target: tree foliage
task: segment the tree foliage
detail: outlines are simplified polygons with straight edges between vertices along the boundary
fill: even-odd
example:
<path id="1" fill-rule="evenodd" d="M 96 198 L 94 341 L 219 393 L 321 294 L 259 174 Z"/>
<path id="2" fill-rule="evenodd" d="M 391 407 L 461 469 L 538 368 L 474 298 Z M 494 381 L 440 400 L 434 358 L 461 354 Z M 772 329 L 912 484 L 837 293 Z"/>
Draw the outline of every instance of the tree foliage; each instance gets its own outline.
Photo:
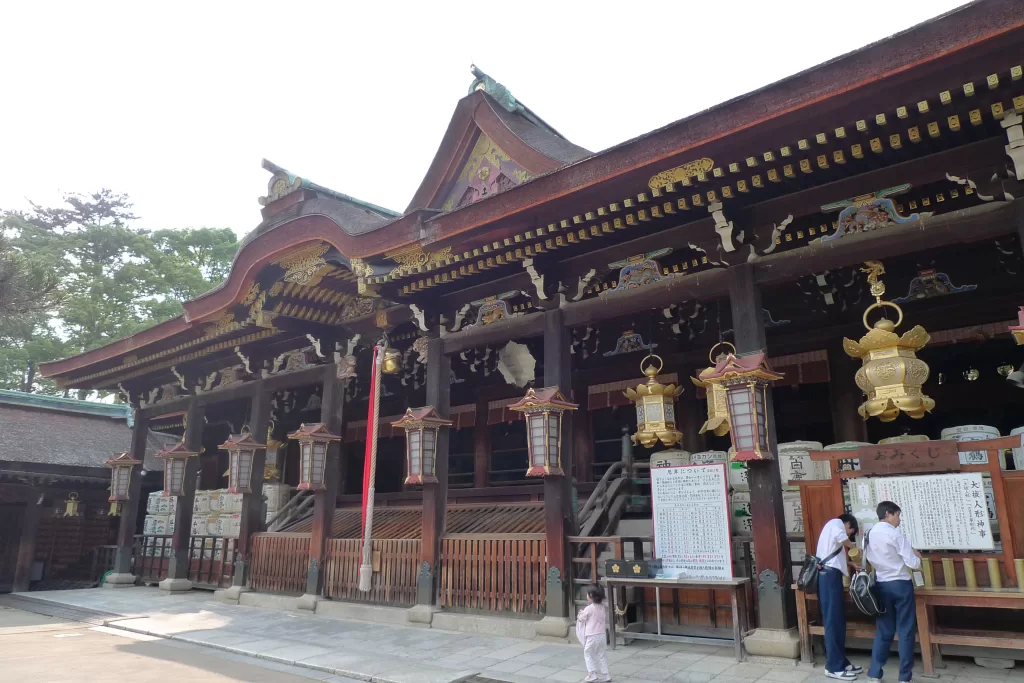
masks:
<path id="1" fill-rule="evenodd" d="M 61 206 L 47 207 L 33 204 L 31 212 L 0 212 L 0 219 L 12 254 L 24 261 L 22 278 L 42 277 L 54 285 L 52 298 L 11 317 L 0 312 L 0 334 L 6 334 L 5 348 L 0 348 L 0 387 L 53 392 L 57 389 L 33 376 L 38 363 L 81 353 L 133 334 L 182 313 L 181 303 L 199 295 L 224 280 L 237 247 L 237 238 L 231 229 L 195 228 L 151 232 L 133 226 L 132 204 L 126 195 L 102 190 L 91 195 L 67 194 Z M 22 254 L 31 254 L 30 262 Z"/>

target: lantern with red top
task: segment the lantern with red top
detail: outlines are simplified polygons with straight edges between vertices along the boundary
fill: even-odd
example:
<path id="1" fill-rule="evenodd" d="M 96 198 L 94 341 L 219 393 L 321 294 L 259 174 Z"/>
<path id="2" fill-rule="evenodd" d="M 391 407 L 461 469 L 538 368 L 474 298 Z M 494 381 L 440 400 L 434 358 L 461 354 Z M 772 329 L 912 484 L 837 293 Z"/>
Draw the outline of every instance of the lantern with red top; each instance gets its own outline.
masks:
<path id="1" fill-rule="evenodd" d="M 190 451 L 180 442 L 171 447 L 163 449 L 156 454 L 164 461 L 164 496 L 183 496 L 186 467 L 189 457 L 197 456 L 199 453 Z"/>
<path id="2" fill-rule="evenodd" d="M 105 463 L 111 470 L 110 496 L 108 500 L 111 504 L 108 516 L 120 516 L 122 504 L 129 499 L 129 492 L 133 468 L 142 464 L 142 462 L 133 458 L 127 453 L 121 453 L 115 455 Z"/>
<path id="3" fill-rule="evenodd" d="M 409 408 L 402 418 L 392 423 L 393 427 L 401 427 L 406 431 L 407 449 L 407 477 L 404 484 L 428 484 L 437 483 L 435 472 L 436 455 L 438 436 L 441 427 L 449 427 L 454 423 L 441 417 L 431 405 L 415 409 Z"/>
<path id="4" fill-rule="evenodd" d="M 735 452 L 732 460 L 743 462 L 757 460 L 772 460 L 774 456 L 769 449 L 767 426 L 767 391 L 770 385 L 784 376 L 769 368 L 765 353 L 762 351 L 739 355 L 729 353 L 718 357 L 715 368 L 701 373 L 701 380 L 709 384 L 724 386 L 727 392 L 727 400 L 732 442 Z"/>
<path id="5" fill-rule="evenodd" d="M 331 433 L 324 424 L 320 423 L 302 424 L 298 430 L 288 435 L 288 438 L 299 442 L 300 450 L 300 481 L 297 489 L 304 490 L 326 490 L 327 457 L 330 443 L 334 441 L 339 441 L 340 437 Z"/>
<path id="6" fill-rule="evenodd" d="M 229 455 L 228 481 L 228 491 L 233 494 L 253 492 L 251 484 L 253 460 L 257 450 L 266 448 L 266 444 L 261 444 L 254 439 L 248 429 L 243 427 L 243 432 L 239 435 L 231 435 L 227 441 L 218 447 L 227 451 Z"/>
<path id="7" fill-rule="evenodd" d="M 561 452 L 561 428 L 563 414 L 567 411 L 576 410 L 579 405 L 568 402 L 557 386 L 538 389 L 530 389 L 524 397 L 517 402 L 508 406 L 510 410 L 524 413 L 527 426 L 527 437 L 530 461 L 526 477 L 560 476 L 564 475 L 560 462 Z"/>

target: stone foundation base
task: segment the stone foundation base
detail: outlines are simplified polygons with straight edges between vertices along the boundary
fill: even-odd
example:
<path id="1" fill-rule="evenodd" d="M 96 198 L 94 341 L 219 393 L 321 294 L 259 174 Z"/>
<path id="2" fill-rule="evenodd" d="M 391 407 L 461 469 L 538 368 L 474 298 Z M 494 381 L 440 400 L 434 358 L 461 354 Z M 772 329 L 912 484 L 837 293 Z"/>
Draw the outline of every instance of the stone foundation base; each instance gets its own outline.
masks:
<path id="1" fill-rule="evenodd" d="M 1011 659 L 984 657 L 974 657 L 975 664 L 983 668 L 996 669 L 1011 669 L 1015 668 L 1015 660 Z"/>
<path id="2" fill-rule="evenodd" d="M 304 594 L 296 599 L 296 609 L 303 610 L 314 611 L 316 610 L 317 602 L 322 599 L 320 596 L 309 594 Z"/>
<path id="3" fill-rule="evenodd" d="M 113 573 L 108 575 L 103 582 L 102 587 L 112 589 L 132 587 L 135 585 L 136 579 L 135 575 L 128 573 Z"/>
<path id="4" fill-rule="evenodd" d="M 567 640 L 571 623 L 567 618 L 546 616 L 535 624 L 535 632 L 538 637 L 554 638 L 561 640 Z"/>
<path id="5" fill-rule="evenodd" d="M 215 599 L 230 604 L 239 604 L 240 596 L 244 593 L 248 592 L 252 589 L 244 586 L 232 586 L 226 589 L 219 589 L 214 592 Z"/>
<path id="6" fill-rule="evenodd" d="M 190 592 L 192 588 L 192 583 L 189 579 L 177 578 L 173 579 L 169 578 L 162 580 L 159 584 L 160 590 L 170 593 Z"/>
<path id="7" fill-rule="evenodd" d="M 799 658 L 800 643 L 797 629 L 780 630 L 760 628 L 750 633 L 744 640 L 744 645 L 748 654 L 756 656 L 785 658 L 794 660 Z"/>
<path id="8" fill-rule="evenodd" d="M 417 604 L 407 610 L 407 619 L 409 623 L 419 625 L 431 625 L 434 615 L 441 610 L 435 605 L 431 605 Z"/>

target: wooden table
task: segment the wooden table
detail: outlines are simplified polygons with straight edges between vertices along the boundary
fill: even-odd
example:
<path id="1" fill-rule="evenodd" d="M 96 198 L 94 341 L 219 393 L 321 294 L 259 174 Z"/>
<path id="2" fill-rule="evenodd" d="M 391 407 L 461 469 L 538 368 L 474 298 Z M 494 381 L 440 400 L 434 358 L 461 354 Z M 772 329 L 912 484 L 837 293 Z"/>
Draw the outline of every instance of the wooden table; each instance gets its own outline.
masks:
<path id="1" fill-rule="evenodd" d="M 708 590 L 725 589 L 730 591 L 733 632 L 733 639 L 663 634 L 661 627 L 660 590 L 655 590 L 657 621 L 657 633 L 631 632 L 625 634 L 628 638 L 690 643 L 734 644 L 737 662 L 743 661 L 743 636 L 749 628 L 749 617 L 746 598 L 746 587 L 751 582 L 749 578 L 736 578 L 725 581 L 699 581 L 610 577 L 602 580 L 607 598 L 608 620 L 612 650 L 616 648 L 615 587 L 628 587 Z M 740 609 L 741 595 L 743 607 Z"/>

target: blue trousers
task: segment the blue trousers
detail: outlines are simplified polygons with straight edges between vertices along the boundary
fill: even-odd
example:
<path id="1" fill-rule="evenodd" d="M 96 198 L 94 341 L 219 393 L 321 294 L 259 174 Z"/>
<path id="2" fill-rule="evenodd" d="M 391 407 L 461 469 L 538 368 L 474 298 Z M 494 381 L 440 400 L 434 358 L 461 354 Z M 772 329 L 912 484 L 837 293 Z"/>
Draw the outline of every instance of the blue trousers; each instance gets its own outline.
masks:
<path id="1" fill-rule="evenodd" d="M 876 583 L 881 604 L 887 610 L 877 618 L 877 628 L 873 645 L 871 666 L 868 673 L 869 677 L 881 679 L 894 637 L 899 635 L 898 648 L 900 664 L 899 681 L 908 682 L 912 680 L 916 627 L 916 608 L 913 582 L 909 580 L 896 580 Z"/>
<path id="2" fill-rule="evenodd" d="M 850 663 L 846 656 L 846 617 L 844 599 L 843 574 L 837 569 L 826 567 L 819 572 L 818 592 L 825 635 L 826 664 L 825 669 L 829 672 L 842 672 Z"/>

